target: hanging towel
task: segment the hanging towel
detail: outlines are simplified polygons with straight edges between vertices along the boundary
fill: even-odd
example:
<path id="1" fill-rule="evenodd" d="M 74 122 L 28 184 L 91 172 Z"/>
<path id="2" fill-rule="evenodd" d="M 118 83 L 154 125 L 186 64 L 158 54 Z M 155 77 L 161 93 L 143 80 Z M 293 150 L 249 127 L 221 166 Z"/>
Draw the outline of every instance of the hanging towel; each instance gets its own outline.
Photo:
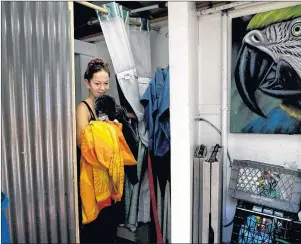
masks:
<path id="1" fill-rule="evenodd" d="M 99 213 L 103 208 L 111 205 L 111 198 L 115 201 L 121 201 L 124 185 L 124 165 L 135 165 L 136 161 L 122 133 L 122 124 L 116 122 L 108 121 L 104 122 L 100 121 L 91 121 L 87 127 L 81 132 L 80 142 L 81 154 L 80 190 L 80 192 L 82 203 L 82 212 L 83 224 L 89 223 L 96 219 Z"/>
<path id="2" fill-rule="evenodd" d="M 118 105 L 113 97 L 108 95 L 102 95 L 104 96 L 97 97 L 95 101 L 95 106 L 96 114 L 98 115 L 102 113 L 106 114 L 111 121 L 117 120 L 118 122 L 122 124 L 122 132 L 127 143 L 134 157 L 137 159 L 138 155 L 139 143 L 138 131 L 136 134 L 135 128 L 135 124 L 133 125 L 131 124 L 129 119 L 127 116 L 126 111 L 123 107 Z M 125 166 L 125 171 L 126 177 L 133 186 L 138 182 L 137 169 L 137 165 L 131 166 Z M 139 158 L 136 163 L 139 164 Z"/>

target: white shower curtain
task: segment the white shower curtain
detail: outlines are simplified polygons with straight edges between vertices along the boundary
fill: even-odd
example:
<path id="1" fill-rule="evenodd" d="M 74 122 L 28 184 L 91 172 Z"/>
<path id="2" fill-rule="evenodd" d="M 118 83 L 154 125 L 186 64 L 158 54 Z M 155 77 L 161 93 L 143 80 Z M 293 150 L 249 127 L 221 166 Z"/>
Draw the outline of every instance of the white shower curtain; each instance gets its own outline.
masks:
<path id="1" fill-rule="evenodd" d="M 141 23 L 140 27 L 132 25 L 129 28 L 129 36 L 132 53 L 134 59 L 135 67 L 137 72 L 138 80 L 137 78 L 139 93 L 140 97 L 142 97 L 144 93 L 148 86 L 152 76 L 151 71 L 151 54 L 150 37 L 149 24 L 149 20 L 145 19 L 137 19 L 135 20 Z"/>
<path id="2" fill-rule="evenodd" d="M 138 18 L 135 19 L 129 18 L 129 12 L 124 10 L 119 4 L 113 2 L 102 5 L 108 9 L 108 14 L 104 14 L 96 10 L 102 30 L 112 61 L 119 85 L 126 99 L 132 108 L 138 120 L 138 129 L 140 141 L 139 146 L 139 151 L 137 159 L 137 167 L 139 183 L 134 186 L 126 179 L 125 186 L 126 219 L 125 224 L 130 230 L 135 231 L 137 227 L 138 222 L 146 223 L 150 221 L 150 199 L 148 173 L 142 175 L 142 166 L 148 143 L 148 136 L 144 119 L 144 111 L 143 107 L 140 103 L 140 98 L 144 93 L 151 79 L 151 62 L 150 43 L 149 20 Z M 130 22 L 138 23 L 140 27 L 134 26 L 130 26 Z"/>

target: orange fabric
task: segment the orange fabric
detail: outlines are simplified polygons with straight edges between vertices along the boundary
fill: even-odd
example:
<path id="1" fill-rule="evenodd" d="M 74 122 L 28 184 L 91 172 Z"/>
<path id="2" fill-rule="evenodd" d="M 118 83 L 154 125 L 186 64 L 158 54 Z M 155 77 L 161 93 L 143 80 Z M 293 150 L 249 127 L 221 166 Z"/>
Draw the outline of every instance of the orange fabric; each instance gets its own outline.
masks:
<path id="1" fill-rule="evenodd" d="M 96 219 L 100 211 L 105 207 L 111 205 L 111 199 L 117 201 L 121 201 L 124 185 L 124 165 L 134 165 L 137 163 L 129 147 L 126 142 L 122 132 L 122 124 L 110 121 L 105 122 L 99 121 L 91 121 L 87 127 L 81 132 L 80 141 L 81 155 L 80 192 L 82 203 L 82 214 L 83 224 L 86 224 Z"/>

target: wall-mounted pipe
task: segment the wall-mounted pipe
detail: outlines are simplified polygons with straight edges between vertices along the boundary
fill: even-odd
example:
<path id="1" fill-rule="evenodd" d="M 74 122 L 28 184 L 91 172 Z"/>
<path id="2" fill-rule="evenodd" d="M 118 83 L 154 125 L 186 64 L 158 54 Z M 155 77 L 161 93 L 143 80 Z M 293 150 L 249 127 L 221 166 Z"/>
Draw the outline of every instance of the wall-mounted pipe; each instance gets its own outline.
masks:
<path id="1" fill-rule="evenodd" d="M 264 1 L 266 2 L 260 1 L 261 2 L 256 2 L 252 1 L 254 2 L 236 2 L 228 4 L 220 5 L 215 7 L 207 8 L 202 7 L 197 9 L 197 14 L 198 16 L 203 15 L 207 15 L 212 14 L 223 11 L 223 10 L 227 10 L 230 12 L 239 9 L 256 6 L 261 5 L 268 3 L 272 3 L 270 2 Z"/>
<path id="2" fill-rule="evenodd" d="M 217 12 L 224 11 L 222 10 L 230 9 L 240 6 L 250 4 L 255 2 L 249 2 L 245 1 L 247 2 L 234 2 L 229 4 L 225 4 L 220 6 L 210 8 L 202 10 L 201 10 L 197 12 L 198 16 L 201 15 L 211 14 Z"/>
<path id="3" fill-rule="evenodd" d="M 228 113 L 229 109 L 228 98 L 228 17 L 227 11 L 223 11 L 222 18 L 222 52 L 221 56 L 222 60 L 222 82 L 221 80 L 222 86 L 222 109 L 221 107 L 222 113 L 222 134 L 221 132 L 223 150 L 222 169 L 222 183 L 223 181 L 222 188 L 222 204 L 223 208 L 222 213 L 222 222 L 224 226 L 224 221 L 227 221 L 226 208 L 226 202 L 227 196 L 226 191 L 227 187 L 228 169 L 227 157 L 228 147 Z M 223 229 L 222 232 L 223 235 Z"/>
<path id="4" fill-rule="evenodd" d="M 166 2 L 167 3 L 162 3 L 154 5 L 142 7 L 137 9 L 134 9 L 130 11 L 131 14 L 136 13 L 137 13 L 149 10 L 161 8 L 165 8 L 168 7 L 168 3 Z"/>

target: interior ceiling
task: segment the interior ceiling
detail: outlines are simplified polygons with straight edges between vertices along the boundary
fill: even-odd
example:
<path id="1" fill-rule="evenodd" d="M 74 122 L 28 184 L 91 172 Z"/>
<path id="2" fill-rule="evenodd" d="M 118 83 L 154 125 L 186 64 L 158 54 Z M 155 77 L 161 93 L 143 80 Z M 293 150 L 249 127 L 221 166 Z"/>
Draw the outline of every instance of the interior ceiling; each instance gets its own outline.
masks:
<path id="1" fill-rule="evenodd" d="M 87 37 L 91 37 L 96 36 L 101 34 L 101 28 L 99 23 L 94 24 L 92 25 L 87 23 L 93 20 L 98 20 L 95 10 L 88 7 L 82 5 L 74 1 L 74 31 L 75 39 L 86 39 Z M 168 8 L 158 8 L 154 9 L 137 13 L 135 14 L 131 14 L 131 17 L 148 17 L 150 20 L 165 17 L 168 15 Z M 164 3 L 167 1 L 115 1 L 119 4 L 125 7 L 126 9 L 131 10 L 137 9 L 142 7 L 155 5 L 160 3 Z M 196 9 L 204 9 L 217 6 L 218 5 L 222 5 L 230 2 L 214 1 L 201 1 L 196 3 Z M 89 1 L 89 2 L 99 6 L 101 6 L 109 1 Z"/>
<path id="2" fill-rule="evenodd" d="M 98 35 L 101 33 L 101 28 L 99 23 L 92 25 L 88 25 L 89 21 L 98 19 L 95 10 L 87 7 L 75 2 L 74 5 L 74 26 L 75 30 L 74 31 L 75 39 L 82 39 L 89 36 Z M 157 8 L 159 9 L 154 9 L 129 15 L 132 17 L 147 17 L 150 19 L 154 19 L 163 17 L 167 16 L 168 10 L 167 8 Z M 119 4 L 125 7 L 126 9 L 131 10 L 136 9 L 147 6 L 155 5 L 160 3 L 164 3 L 164 1 L 115 1 Z M 99 6 L 109 2 L 91 1 L 89 2 Z"/>

